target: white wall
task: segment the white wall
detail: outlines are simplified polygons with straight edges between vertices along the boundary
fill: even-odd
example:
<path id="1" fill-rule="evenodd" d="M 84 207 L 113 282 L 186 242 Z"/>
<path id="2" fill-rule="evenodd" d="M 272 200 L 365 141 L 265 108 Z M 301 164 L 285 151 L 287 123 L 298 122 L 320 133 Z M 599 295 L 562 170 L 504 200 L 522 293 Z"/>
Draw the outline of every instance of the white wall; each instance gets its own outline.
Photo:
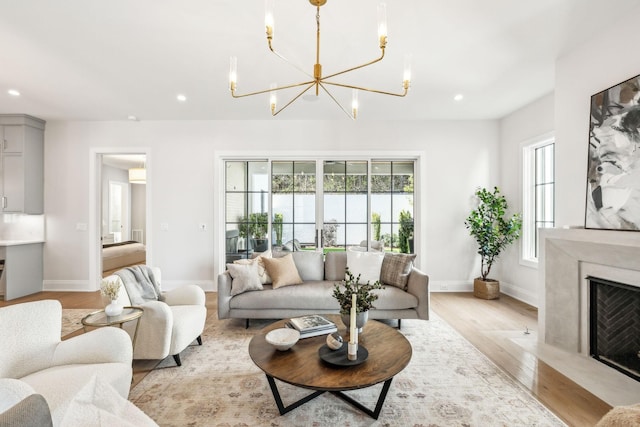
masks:
<path id="1" fill-rule="evenodd" d="M 607 27 L 589 42 L 557 60 L 556 67 L 555 115 L 556 129 L 556 192 L 562 197 L 557 197 L 556 222 L 557 226 L 572 225 L 584 226 L 584 222 L 588 145 L 589 108 L 591 95 L 640 74 L 640 57 L 637 53 L 639 37 L 637 23 L 640 18 L 640 5 L 615 25 Z"/>
<path id="2" fill-rule="evenodd" d="M 148 148 L 148 196 L 151 221 L 146 228 L 151 244 L 148 261 L 162 268 L 164 285 L 169 287 L 182 283 L 195 283 L 214 290 L 217 272 L 214 268 L 214 257 L 224 250 L 224 242 L 214 241 L 215 219 L 214 192 L 221 190 L 214 160 L 220 152 L 262 153 L 281 154 L 325 152 L 362 152 L 365 156 L 373 151 L 395 153 L 399 151 L 424 152 L 425 174 L 422 178 L 423 224 L 421 239 L 422 269 L 430 275 L 434 287 L 465 284 L 477 273 L 475 247 L 463 224 L 471 205 L 471 197 L 477 186 L 488 186 L 498 184 L 498 123 L 493 121 L 455 122 L 414 122 L 286 121 L 267 121 L 48 122 L 46 131 L 45 174 L 45 207 L 47 222 L 47 243 L 45 247 L 45 289 L 94 290 L 98 283 L 89 284 L 89 233 L 78 229 L 77 223 L 90 224 L 90 156 L 101 149 L 125 147 Z M 207 231 L 200 231 L 197 226 L 202 223 L 209 224 Z M 167 225 L 169 230 L 161 231 L 161 225 Z"/>
<path id="3" fill-rule="evenodd" d="M 522 143 L 548 133 L 554 130 L 554 97 L 552 93 L 501 119 L 500 124 L 500 138 L 501 192 L 506 196 L 511 212 L 522 212 Z M 521 265 L 520 258 L 522 240 L 520 239 L 516 243 L 510 246 L 501 256 L 498 262 L 499 274 L 501 282 L 501 291 L 535 306 L 538 305 L 537 277 L 537 268 Z"/>

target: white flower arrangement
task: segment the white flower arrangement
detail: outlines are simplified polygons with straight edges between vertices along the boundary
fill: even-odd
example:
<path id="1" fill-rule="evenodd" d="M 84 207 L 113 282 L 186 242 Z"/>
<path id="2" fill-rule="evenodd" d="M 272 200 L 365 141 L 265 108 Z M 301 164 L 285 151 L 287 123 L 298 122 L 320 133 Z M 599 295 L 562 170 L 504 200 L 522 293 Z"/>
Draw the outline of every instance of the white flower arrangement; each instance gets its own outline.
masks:
<path id="1" fill-rule="evenodd" d="M 121 285 L 119 280 L 111 280 L 113 281 L 106 280 L 102 280 L 100 288 L 101 294 L 102 295 L 107 297 L 111 300 L 116 300 L 118 296 L 119 290 Z"/>

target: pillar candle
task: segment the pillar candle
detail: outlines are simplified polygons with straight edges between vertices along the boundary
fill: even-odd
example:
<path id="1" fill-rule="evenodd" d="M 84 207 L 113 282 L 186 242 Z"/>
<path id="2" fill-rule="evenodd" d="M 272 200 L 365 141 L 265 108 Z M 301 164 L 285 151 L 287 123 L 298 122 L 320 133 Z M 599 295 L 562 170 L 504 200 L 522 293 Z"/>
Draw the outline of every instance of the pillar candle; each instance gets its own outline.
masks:
<path id="1" fill-rule="evenodd" d="M 357 328 L 356 327 L 356 306 L 357 302 L 356 295 L 354 292 L 352 295 L 352 301 L 350 315 L 350 342 L 352 343 L 356 343 L 356 332 Z"/>

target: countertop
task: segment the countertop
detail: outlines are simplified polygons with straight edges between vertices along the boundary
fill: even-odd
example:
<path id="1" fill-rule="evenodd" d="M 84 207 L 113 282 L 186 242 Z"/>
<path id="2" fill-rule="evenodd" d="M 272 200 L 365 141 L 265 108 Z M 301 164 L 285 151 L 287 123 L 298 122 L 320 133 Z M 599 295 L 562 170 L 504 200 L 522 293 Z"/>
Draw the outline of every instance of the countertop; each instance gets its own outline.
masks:
<path id="1" fill-rule="evenodd" d="M 44 240 L 0 240 L 0 247 L 31 244 L 44 243 Z"/>

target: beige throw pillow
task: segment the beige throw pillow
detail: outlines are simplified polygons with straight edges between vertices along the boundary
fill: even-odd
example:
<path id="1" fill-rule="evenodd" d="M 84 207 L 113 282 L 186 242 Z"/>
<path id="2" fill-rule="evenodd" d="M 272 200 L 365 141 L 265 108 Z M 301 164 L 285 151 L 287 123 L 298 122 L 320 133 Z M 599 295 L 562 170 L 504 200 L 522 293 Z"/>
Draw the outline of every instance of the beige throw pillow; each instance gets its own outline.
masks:
<path id="1" fill-rule="evenodd" d="M 416 258 L 416 254 L 385 253 L 381 268 L 380 279 L 382 283 L 406 290 L 408 281 L 408 277 L 412 267 L 414 259 Z"/>
<path id="2" fill-rule="evenodd" d="M 272 284 L 274 289 L 285 286 L 299 284 L 303 283 L 303 282 L 295 265 L 292 254 L 287 255 L 279 258 L 264 258 L 263 261 L 268 274 L 272 280 Z"/>
<path id="3" fill-rule="evenodd" d="M 244 292 L 258 290 L 262 290 L 263 288 L 258 275 L 258 263 L 251 263 L 249 264 L 227 264 L 227 268 L 232 278 L 232 282 L 230 295 L 234 296 Z"/>
<path id="4" fill-rule="evenodd" d="M 263 260 L 265 258 L 271 258 L 272 254 L 271 250 L 266 250 L 268 251 L 263 252 L 255 258 L 249 259 L 239 259 L 234 261 L 234 264 L 249 264 L 256 263 L 258 267 L 258 274 L 261 284 L 268 284 L 272 283 L 272 279 L 267 272 Z"/>

